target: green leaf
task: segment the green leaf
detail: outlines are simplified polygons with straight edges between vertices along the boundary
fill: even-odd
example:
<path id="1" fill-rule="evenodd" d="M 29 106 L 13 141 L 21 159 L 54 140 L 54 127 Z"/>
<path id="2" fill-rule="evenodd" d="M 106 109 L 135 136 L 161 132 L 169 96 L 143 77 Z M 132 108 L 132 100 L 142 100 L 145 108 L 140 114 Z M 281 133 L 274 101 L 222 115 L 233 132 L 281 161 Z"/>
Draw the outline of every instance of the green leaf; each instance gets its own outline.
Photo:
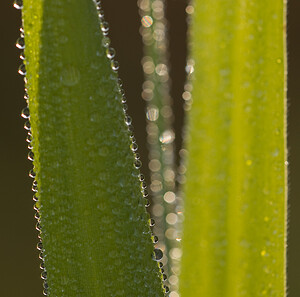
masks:
<path id="1" fill-rule="evenodd" d="M 191 32 L 192 38 L 192 57 L 195 61 L 193 103 L 188 122 L 189 133 L 187 146 L 189 151 L 186 190 L 182 267 L 180 283 L 181 296 L 237 297 L 246 296 L 285 296 L 286 236 L 286 123 L 286 99 L 285 88 L 286 82 L 285 69 L 286 65 L 285 42 L 285 4 L 283 0 L 267 1 L 204 1 L 196 0 L 194 8 L 195 10 Z"/>
<path id="2" fill-rule="evenodd" d="M 65 1 L 59 0 L 24 0 L 23 19 L 25 32 L 27 84 L 29 98 L 30 118 L 34 159 L 34 169 L 38 186 L 37 201 L 36 206 L 39 210 L 42 242 L 42 255 L 47 274 L 46 287 L 49 296 L 88 297 L 97 296 L 164 296 L 158 264 L 153 260 L 153 245 L 145 206 L 146 202 L 141 193 L 138 170 L 132 165 L 140 166 L 130 149 L 130 133 L 125 123 L 121 102 L 122 98 L 116 73 L 111 70 L 111 62 L 107 57 L 102 42 L 107 43 L 101 33 L 99 20 L 94 2 L 90 0 Z M 106 24 L 102 22 L 102 30 L 106 32 Z M 131 127 L 129 117 L 126 123 Z"/>

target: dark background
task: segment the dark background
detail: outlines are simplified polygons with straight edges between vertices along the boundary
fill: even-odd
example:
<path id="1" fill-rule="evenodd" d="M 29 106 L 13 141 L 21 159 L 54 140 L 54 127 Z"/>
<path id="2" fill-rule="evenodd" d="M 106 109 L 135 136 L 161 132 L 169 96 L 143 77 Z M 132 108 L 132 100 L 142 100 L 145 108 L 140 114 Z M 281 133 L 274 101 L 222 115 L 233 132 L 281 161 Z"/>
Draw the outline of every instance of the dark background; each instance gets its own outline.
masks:
<path id="1" fill-rule="evenodd" d="M 37 236 L 35 225 L 31 187 L 32 180 L 27 176 L 31 165 L 27 158 L 28 149 L 25 141 L 26 133 L 23 127 L 24 121 L 20 116 L 20 111 L 26 105 L 23 98 L 24 88 L 22 79 L 17 73 L 17 68 L 21 62 L 18 57 L 20 51 L 15 48 L 15 42 L 19 35 L 20 17 L 20 12 L 14 9 L 11 1 L 0 1 L 0 30 L 1 44 L 0 48 L 1 70 L 0 90 L 1 94 L 2 114 L 0 118 L 1 136 L 0 154 L 2 158 L 1 162 L 0 189 L 0 297 L 34 297 L 42 295 L 42 283 L 40 279 L 40 273 L 38 255 L 36 248 Z M 288 29 L 289 75 L 288 83 L 289 117 L 288 121 L 289 131 L 288 139 L 289 155 L 289 182 L 290 186 L 289 205 L 288 274 L 288 291 L 290 297 L 300 297 L 300 235 L 299 231 L 300 215 L 300 203 L 299 199 L 300 187 L 300 159 L 299 155 L 300 149 L 299 129 L 300 115 L 299 103 L 300 89 L 299 73 L 300 65 L 300 16 L 300 0 L 289 0 Z M 140 61 L 142 56 L 142 44 L 139 32 L 140 21 L 135 1 L 109 0 L 104 3 L 106 18 L 110 23 L 110 36 L 117 53 L 117 58 L 120 63 L 120 76 L 124 82 L 128 100 L 129 112 L 132 116 L 143 162 L 145 165 L 147 155 L 145 144 L 146 134 L 143 127 L 145 123 L 144 103 L 140 96 L 143 77 Z M 183 116 L 181 104 L 181 97 L 185 77 L 184 70 L 186 55 L 186 31 L 185 14 L 186 0 L 167 0 L 167 17 L 169 21 L 171 75 L 173 84 L 172 93 L 176 107 L 175 114 L 176 118 L 175 125 L 178 130 L 182 124 Z M 180 145 L 179 138 L 176 146 Z"/>

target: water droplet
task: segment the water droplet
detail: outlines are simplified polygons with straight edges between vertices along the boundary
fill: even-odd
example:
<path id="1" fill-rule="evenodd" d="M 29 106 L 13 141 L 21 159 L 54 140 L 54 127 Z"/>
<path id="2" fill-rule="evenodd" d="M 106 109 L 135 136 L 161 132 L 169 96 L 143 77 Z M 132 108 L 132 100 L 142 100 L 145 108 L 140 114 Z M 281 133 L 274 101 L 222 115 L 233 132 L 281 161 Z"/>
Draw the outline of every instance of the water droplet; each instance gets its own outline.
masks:
<path id="1" fill-rule="evenodd" d="M 150 220 L 149 218 L 149 226 L 153 227 L 155 225 L 155 221 L 152 217 Z"/>
<path id="2" fill-rule="evenodd" d="M 37 210 L 34 216 L 35 219 L 39 220 L 40 219 L 40 215 L 38 210 Z"/>
<path id="3" fill-rule="evenodd" d="M 21 60 L 25 60 L 25 55 L 23 50 L 20 54 L 20 56 L 19 56 Z"/>
<path id="4" fill-rule="evenodd" d="M 39 231 L 41 230 L 41 226 L 39 222 L 36 224 L 36 230 Z M 42 262 L 41 266 L 43 264 Z M 40 268 L 43 269 L 45 268 Z"/>
<path id="5" fill-rule="evenodd" d="M 165 293 L 169 293 L 170 291 L 168 286 L 164 286 Z"/>
<path id="6" fill-rule="evenodd" d="M 171 258 L 174 259 L 180 259 L 182 256 L 182 250 L 179 248 L 172 248 L 169 253 Z"/>
<path id="7" fill-rule="evenodd" d="M 47 272 L 45 271 L 44 270 L 41 274 L 41 278 L 44 280 L 47 279 Z"/>
<path id="8" fill-rule="evenodd" d="M 29 130 L 31 130 L 31 125 L 29 121 L 27 120 L 24 125 L 24 129 Z"/>
<path id="9" fill-rule="evenodd" d="M 33 197 L 33 201 L 37 202 L 38 200 L 38 196 L 37 198 L 36 193 Z"/>
<path id="10" fill-rule="evenodd" d="M 26 68 L 24 64 L 21 64 L 18 70 L 18 73 L 23 76 L 26 75 Z"/>
<path id="11" fill-rule="evenodd" d="M 45 288 L 43 291 L 43 295 L 46 296 L 48 295 L 48 289 Z"/>
<path id="12" fill-rule="evenodd" d="M 134 156 L 135 159 L 138 160 L 140 159 L 140 157 L 139 153 L 135 153 Z"/>
<path id="13" fill-rule="evenodd" d="M 33 208 L 37 213 L 39 210 L 37 203 L 35 203 L 33 207 Z"/>
<path id="14" fill-rule="evenodd" d="M 22 117 L 26 119 L 28 119 L 30 116 L 29 109 L 30 108 L 26 107 L 22 110 L 21 115 Z"/>
<path id="15" fill-rule="evenodd" d="M 23 8 L 23 0 L 15 0 L 13 6 L 15 7 L 13 8 L 19 9 L 19 10 Z"/>
<path id="16" fill-rule="evenodd" d="M 119 63 L 116 61 L 112 61 L 111 63 L 111 67 L 114 72 L 117 72 L 119 68 Z"/>
<path id="17" fill-rule="evenodd" d="M 160 139 L 159 137 L 161 143 L 165 144 L 169 144 L 173 142 L 175 138 L 175 135 L 173 131 L 171 130 L 166 130 L 168 131 L 164 131 L 160 137 Z"/>
<path id="18" fill-rule="evenodd" d="M 159 262 L 158 264 L 159 268 L 162 268 L 164 266 L 162 262 Z"/>
<path id="19" fill-rule="evenodd" d="M 160 261 L 161 260 L 163 256 L 163 252 L 159 249 L 154 249 L 152 256 L 152 259 L 156 261 Z"/>
<path id="20" fill-rule="evenodd" d="M 152 239 L 152 240 L 154 244 L 158 242 L 158 237 L 157 236 L 153 236 Z"/>
<path id="21" fill-rule="evenodd" d="M 44 253 L 42 251 L 39 255 L 39 259 L 44 260 Z"/>
<path id="22" fill-rule="evenodd" d="M 148 165 L 149 169 L 153 172 L 158 172 L 161 168 L 161 162 L 157 159 L 152 159 L 149 163 Z"/>
<path id="23" fill-rule="evenodd" d="M 41 241 L 37 243 L 37 249 L 41 251 L 43 249 L 43 245 Z"/>
<path id="24" fill-rule="evenodd" d="M 25 43 L 24 38 L 20 37 L 19 37 L 16 42 L 16 47 L 20 49 L 24 49 L 25 47 Z"/>
<path id="25" fill-rule="evenodd" d="M 169 225 L 173 225 L 176 224 L 178 218 L 176 214 L 174 213 L 169 213 L 166 217 L 166 221 Z"/>
<path id="26" fill-rule="evenodd" d="M 139 160 L 135 160 L 134 165 L 135 168 L 137 169 L 141 168 L 142 164 L 143 163 Z"/>
<path id="27" fill-rule="evenodd" d="M 96 9 L 98 10 L 98 15 L 101 20 L 104 20 L 104 11 L 100 6 Z"/>
<path id="28" fill-rule="evenodd" d="M 142 189 L 146 189 L 147 187 L 147 183 L 144 181 L 141 182 L 141 187 Z"/>
<path id="29" fill-rule="evenodd" d="M 132 121 L 132 118 L 131 117 L 127 115 L 125 118 L 125 122 L 127 126 L 131 125 Z"/>
<path id="30" fill-rule="evenodd" d="M 153 106 L 149 107 L 148 107 L 146 112 L 146 116 L 149 121 L 156 121 L 158 119 L 159 115 L 159 111 L 157 107 Z"/>
<path id="31" fill-rule="evenodd" d="M 149 194 L 147 190 L 146 189 L 142 189 L 142 193 L 144 198 L 148 197 Z"/>
<path id="32" fill-rule="evenodd" d="M 109 24 L 105 21 L 101 23 L 101 30 L 104 36 L 108 35 L 109 29 Z"/>
<path id="33" fill-rule="evenodd" d="M 146 198 L 145 206 L 147 209 L 150 205 L 150 201 L 147 199 Z"/>
<path id="34" fill-rule="evenodd" d="M 175 193 L 170 191 L 169 191 L 165 193 L 164 196 L 164 200 L 168 203 L 173 203 L 175 201 L 176 197 Z"/>
<path id="35" fill-rule="evenodd" d="M 134 142 L 130 145 L 130 149 L 134 152 L 136 152 L 138 149 L 138 145 Z"/>
<path id="36" fill-rule="evenodd" d="M 127 101 L 126 97 L 124 96 L 122 96 L 121 101 L 122 104 L 125 104 Z"/>
<path id="37" fill-rule="evenodd" d="M 34 178 L 36 177 L 36 174 L 33 170 L 32 168 L 29 172 L 29 177 Z"/>
<path id="38" fill-rule="evenodd" d="M 167 278 L 166 274 L 162 274 L 162 280 L 165 281 L 167 280 Z"/>
<path id="39" fill-rule="evenodd" d="M 107 48 L 106 53 L 107 58 L 112 59 L 114 58 L 116 53 L 115 52 L 114 48 Z"/>
<path id="40" fill-rule="evenodd" d="M 129 124 L 131 125 L 128 125 L 128 130 L 131 135 L 133 135 L 134 130 L 133 125 Z"/>
<path id="41" fill-rule="evenodd" d="M 37 185 L 33 185 L 32 188 L 33 193 L 34 192 L 38 192 L 38 188 Z"/>
<path id="42" fill-rule="evenodd" d="M 151 27 L 153 23 L 153 20 L 151 16 L 144 16 L 143 18 L 142 16 L 141 22 L 144 27 L 147 28 Z"/>
<path id="43" fill-rule="evenodd" d="M 158 64 L 155 68 L 155 72 L 160 76 L 166 76 L 168 73 L 168 69 L 167 65 L 163 64 Z"/>
<path id="44" fill-rule="evenodd" d="M 102 45 L 106 48 L 108 48 L 109 47 L 111 42 L 109 37 L 105 36 L 104 36 L 102 40 Z"/>
<path id="45" fill-rule="evenodd" d="M 32 151 L 31 150 L 28 154 L 28 158 L 30 161 L 34 161 L 34 155 Z"/>
<path id="46" fill-rule="evenodd" d="M 141 182 L 145 180 L 145 176 L 143 174 L 139 174 L 139 179 Z"/>
<path id="47" fill-rule="evenodd" d="M 192 5 L 188 5 L 186 8 L 186 13 L 190 15 L 194 13 L 194 7 Z"/>

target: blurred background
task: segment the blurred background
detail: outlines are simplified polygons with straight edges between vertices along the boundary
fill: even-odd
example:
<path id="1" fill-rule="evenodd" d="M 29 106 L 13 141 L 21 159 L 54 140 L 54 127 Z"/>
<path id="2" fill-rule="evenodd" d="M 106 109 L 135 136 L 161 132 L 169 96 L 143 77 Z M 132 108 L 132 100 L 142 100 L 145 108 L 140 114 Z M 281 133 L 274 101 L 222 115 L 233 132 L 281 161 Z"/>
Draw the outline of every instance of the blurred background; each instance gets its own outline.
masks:
<path id="1" fill-rule="evenodd" d="M 32 180 L 28 176 L 31 165 L 27 158 L 28 149 L 25 141 L 26 133 L 23 128 L 24 120 L 20 117 L 20 113 L 25 104 L 23 97 L 24 87 L 22 78 L 16 73 L 20 63 L 19 56 L 20 51 L 16 49 L 15 42 L 19 35 L 19 28 L 21 24 L 20 12 L 13 8 L 12 1 L 0 1 L 0 32 L 1 42 L 0 53 L 2 69 L 0 82 L 1 86 L 3 114 L 0 118 L 0 125 L 2 132 L 0 154 L 2 156 L 0 182 L 0 297 L 33 297 L 42 296 L 42 283 L 40 276 L 38 253 L 36 249 L 37 237 L 34 215 L 31 187 Z M 290 186 L 289 201 L 288 274 L 288 287 L 289 297 L 300 297 L 300 291 L 300 181 L 300 109 L 300 54 L 300 0 L 288 0 L 288 39 L 289 65 L 288 92 L 289 114 L 288 122 L 289 132 L 288 136 L 289 158 L 289 182 Z M 146 136 L 145 127 L 145 104 L 140 95 L 142 88 L 143 74 L 140 62 L 142 55 L 142 42 L 139 33 L 140 23 L 136 1 L 103 0 L 106 17 L 110 24 L 110 35 L 113 45 L 117 52 L 117 59 L 120 64 L 120 76 L 123 80 L 127 95 L 129 108 L 129 113 L 132 117 L 143 163 L 147 164 Z M 170 27 L 169 31 L 170 45 L 170 74 L 172 81 L 172 94 L 175 104 L 175 127 L 179 132 L 183 121 L 182 95 L 185 78 L 186 46 L 186 30 L 185 9 L 187 5 L 187 0 L 166 0 L 167 6 L 167 17 Z M 178 148 L 181 143 L 181 139 L 177 137 L 176 144 Z M 141 170 L 146 173 L 146 166 Z"/>

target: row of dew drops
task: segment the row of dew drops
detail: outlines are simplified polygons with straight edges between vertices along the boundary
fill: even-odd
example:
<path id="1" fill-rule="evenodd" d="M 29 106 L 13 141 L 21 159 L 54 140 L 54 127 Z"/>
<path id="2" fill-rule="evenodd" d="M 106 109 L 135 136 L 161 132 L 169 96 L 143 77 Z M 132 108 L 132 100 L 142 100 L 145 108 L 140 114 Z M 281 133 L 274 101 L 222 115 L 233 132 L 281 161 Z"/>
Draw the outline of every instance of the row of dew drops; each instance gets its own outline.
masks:
<path id="1" fill-rule="evenodd" d="M 146 129 L 147 133 L 147 140 L 149 152 L 149 161 L 148 166 L 150 170 L 150 177 L 151 181 L 150 186 L 153 202 L 152 212 L 157 222 L 157 225 L 154 230 L 160 237 L 159 247 L 163 250 L 164 254 L 162 261 L 166 268 L 168 276 L 168 284 L 170 287 L 170 297 L 178 297 L 176 276 L 170 267 L 174 267 L 172 257 L 170 257 L 170 250 L 174 250 L 174 246 L 165 235 L 169 229 L 168 226 L 168 218 L 173 215 L 177 217 L 173 210 L 177 204 L 176 202 L 166 205 L 162 199 L 162 193 L 173 193 L 175 197 L 175 178 L 176 174 L 174 168 L 174 145 L 175 135 L 172 129 L 173 113 L 171 106 L 172 99 L 169 94 L 169 73 L 167 63 L 167 41 L 165 37 L 166 33 L 166 21 L 164 15 L 164 2 L 160 0 L 151 1 L 147 0 L 140 0 L 138 3 L 141 20 L 141 25 L 140 32 L 144 43 L 145 55 L 141 61 L 143 66 L 145 81 L 143 85 L 142 97 L 146 102 L 147 106 L 146 111 L 147 125 Z M 147 55 L 154 51 L 155 55 Z"/>
<path id="2" fill-rule="evenodd" d="M 151 182 L 150 189 L 152 193 L 154 202 L 153 213 L 159 224 L 155 231 L 161 236 L 160 246 L 164 252 L 164 256 L 163 261 L 164 265 L 168 264 L 168 270 L 170 290 L 170 297 L 179 297 L 179 287 L 180 261 L 182 254 L 180 243 L 181 239 L 181 231 L 183 218 L 183 205 L 182 200 L 183 194 L 180 188 L 175 187 L 175 179 L 179 185 L 185 184 L 185 173 L 186 171 L 185 162 L 187 151 L 183 148 L 179 151 L 180 161 L 179 167 L 175 169 L 174 164 L 174 146 L 175 134 L 172 129 L 173 110 L 172 109 L 172 100 L 169 94 L 169 72 L 167 62 L 167 56 L 166 25 L 167 21 L 164 16 L 165 3 L 161 0 L 140 0 L 139 5 L 141 17 L 141 33 L 145 47 L 147 48 L 146 52 L 156 51 L 159 58 L 154 59 L 150 56 L 145 56 L 142 60 L 144 73 L 146 80 L 143 86 L 142 98 L 147 102 L 147 138 L 150 158 L 149 167 L 151 174 Z M 189 111 L 192 103 L 191 90 L 192 92 L 191 76 L 194 71 L 194 60 L 188 59 L 186 67 L 187 78 L 182 96 L 184 102 L 183 107 L 185 111 Z M 190 22 L 190 16 L 194 11 L 193 5 L 188 4 L 185 9 L 188 23 Z M 160 99 L 161 109 L 154 105 L 158 100 L 154 98 L 155 91 L 160 93 Z M 183 128 L 183 139 L 185 139 L 186 132 Z M 159 90 L 163 86 L 164 94 Z M 159 116 L 161 119 L 158 124 Z"/>
<path id="3" fill-rule="evenodd" d="M 36 174 L 33 169 L 29 171 L 29 176 L 34 179 L 32 189 L 34 193 L 33 199 L 35 203 L 34 205 L 35 217 L 37 220 L 36 228 L 39 232 L 38 236 L 39 240 L 37 244 L 37 248 L 40 252 L 39 257 L 41 261 L 40 267 L 42 270 L 41 277 L 43 280 L 43 286 L 44 288 L 43 293 L 46 297 L 48 293 L 47 272 L 45 267 L 44 258 L 44 252 L 41 234 L 40 216 L 39 209 L 37 205 L 38 199 L 37 195 L 38 191 L 37 181 L 35 180 Z M 101 29 L 103 36 L 102 44 L 106 49 L 107 58 L 111 61 L 111 67 L 113 71 L 117 73 L 119 68 L 119 63 L 114 59 L 115 55 L 115 50 L 110 45 L 110 40 L 108 36 L 109 30 L 109 26 L 104 17 L 104 12 L 101 6 L 101 1 L 94 0 L 96 5 L 100 22 Z M 128 108 L 126 104 L 126 99 L 122 81 L 118 78 L 118 85 L 122 98 L 123 109 L 125 117 L 125 122 L 128 128 L 130 135 L 131 143 L 130 147 L 135 156 L 134 166 L 136 169 L 140 169 L 142 165 L 139 154 L 137 153 L 138 147 L 133 133 L 132 118 L 126 113 Z M 22 111 L 21 116 L 26 120 L 24 127 L 28 132 L 27 139 L 29 152 L 28 157 L 29 161 L 34 161 L 34 155 L 32 151 L 32 137 L 30 121 L 29 102 L 29 98 L 26 86 L 25 89 L 24 99 L 26 100 L 26 106 Z M 157 261 L 161 272 L 161 277 L 163 281 L 167 281 L 167 276 L 164 274 L 163 263 L 159 261 L 163 258 L 163 253 L 161 249 L 155 248 L 152 255 L 152 260 Z M 23 62 L 25 59 L 24 50 L 25 49 L 24 30 L 22 26 L 20 29 L 20 36 L 16 43 L 16 47 L 22 51 L 20 54 L 20 58 Z M 148 196 L 146 183 L 143 174 L 139 174 L 139 179 L 141 183 L 141 187 L 144 199 Z M 17 72 L 24 77 L 25 87 L 27 82 L 25 75 L 26 75 L 26 68 L 24 63 L 22 63 Z M 20 11 L 23 7 L 23 0 L 15 0 L 13 6 Z M 165 284 L 163 287 L 165 294 L 169 294 L 169 289 Z M 158 241 L 157 236 L 153 235 L 153 243 L 157 245 Z M 149 222 L 150 227 L 155 225 L 154 219 L 150 219 Z M 148 207 L 150 204 L 147 199 L 144 207 Z"/>
<path id="4" fill-rule="evenodd" d="M 45 268 L 43 243 L 42 242 L 41 233 L 40 214 L 38 206 L 38 189 L 37 182 L 35 178 L 36 174 L 32 168 L 29 172 L 29 177 L 33 178 L 32 190 L 34 193 L 33 197 L 35 214 L 34 216 L 37 220 L 36 229 L 39 233 L 38 234 L 38 239 L 37 248 L 40 252 L 39 254 L 39 258 L 41 261 L 40 265 L 41 273 L 41 277 L 43 281 L 43 295 L 47 296 L 48 292 L 47 273 Z M 26 140 L 28 144 L 29 153 L 28 154 L 28 159 L 33 162 L 34 160 L 34 155 L 32 151 L 32 137 L 30 120 L 29 103 L 29 97 L 26 86 L 27 81 L 25 76 L 26 72 L 25 64 L 23 62 L 18 69 L 18 73 L 24 77 L 25 87 L 24 99 L 26 100 L 26 107 L 22 109 L 21 115 L 26 121 L 24 125 L 24 129 L 27 130 L 28 134 Z M 24 48 L 25 50 L 24 32 L 23 25 L 20 29 L 20 36 L 17 40 L 16 47 L 21 50 L 20 56 L 20 60 L 25 61 Z M 15 0 L 13 6 L 20 11 L 23 7 L 23 0 Z"/>
<path id="5" fill-rule="evenodd" d="M 106 49 L 107 58 L 111 60 L 111 66 L 113 71 L 117 72 L 119 68 L 118 62 L 114 59 L 115 55 L 115 51 L 110 45 L 110 40 L 108 36 L 109 30 L 109 26 L 104 17 L 104 12 L 101 5 L 101 0 L 95 0 L 96 5 L 101 26 L 101 30 L 104 36 L 103 41 L 103 45 Z M 136 169 L 140 169 L 142 165 L 139 154 L 137 153 L 138 147 L 133 132 L 132 119 L 127 113 L 127 109 L 125 93 L 121 79 L 118 79 L 119 90 L 122 96 L 122 101 L 124 114 L 125 118 L 125 122 L 128 128 L 130 135 L 131 143 L 130 147 L 135 157 L 134 166 Z M 163 258 L 163 253 L 161 249 L 156 248 L 153 250 L 152 259 L 157 262 L 160 269 L 162 281 L 166 281 L 168 277 L 164 273 L 163 263 L 159 261 Z M 147 186 L 145 180 L 144 174 L 139 174 L 139 179 L 141 183 L 141 189 L 143 197 L 147 199 L 148 195 Z M 169 287 L 163 284 L 163 289 L 165 294 L 169 294 Z M 154 245 L 158 243 L 158 237 L 154 235 L 152 237 Z M 152 227 L 155 225 L 154 219 L 149 219 L 149 226 Z M 146 200 L 145 208 L 150 206 L 149 200 Z"/>

